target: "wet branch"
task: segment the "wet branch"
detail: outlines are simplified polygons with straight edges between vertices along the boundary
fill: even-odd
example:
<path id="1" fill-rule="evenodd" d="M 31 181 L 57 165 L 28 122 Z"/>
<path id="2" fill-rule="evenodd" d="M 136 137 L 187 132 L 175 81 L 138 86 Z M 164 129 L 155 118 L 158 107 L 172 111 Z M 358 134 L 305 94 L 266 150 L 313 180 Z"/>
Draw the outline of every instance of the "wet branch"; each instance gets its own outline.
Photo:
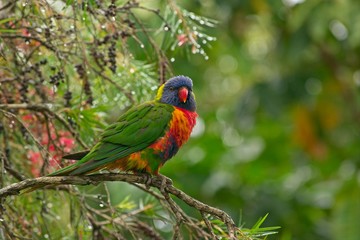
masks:
<path id="1" fill-rule="evenodd" d="M 150 182 L 147 175 L 123 174 L 117 174 L 110 173 L 106 174 L 97 174 L 85 176 L 68 176 L 42 177 L 24 180 L 20 182 L 12 184 L 1 189 L 0 190 L 0 199 L 3 198 L 14 195 L 18 195 L 27 190 L 50 187 L 66 184 L 79 185 L 96 185 L 105 181 L 121 181 L 131 183 L 146 184 L 149 186 L 157 188 L 167 200 L 173 209 L 175 216 L 180 222 L 190 220 L 186 217 L 184 218 L 183 212 L 179 206 L 168 196 L 170 194 L 176 197 L 188 205 L 198 210 L 204 218 L 206 214 L 212 215 L 226 224 L 228 233 L 230 239 L 236 239 L 236 234 L 238 230 L 233 220 L 228 214 L 221 210 L 201 202 L 193 198 L 172 185 L 171 180 L 167 179 L 165 187 L 164 184 L 164 177 L 153 177 Z M 208 228 L 211 227 L 209 221 L 204 219 Z M 212 236 L 213 236 L 211 229 L 209 229 Z"/>

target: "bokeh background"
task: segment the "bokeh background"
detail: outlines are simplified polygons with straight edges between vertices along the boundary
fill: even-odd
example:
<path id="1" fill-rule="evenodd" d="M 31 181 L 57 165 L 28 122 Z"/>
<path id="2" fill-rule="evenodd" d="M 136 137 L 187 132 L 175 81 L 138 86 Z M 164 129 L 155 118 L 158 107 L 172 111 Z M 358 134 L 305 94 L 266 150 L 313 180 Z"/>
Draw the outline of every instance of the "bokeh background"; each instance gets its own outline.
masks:
<path id="1" fill-rule="evenodd" d="M 265 1 L 261 0 L 245 1 L 223 1 L 202 0 L 198 1 L 179 1 L 180 5 L 198 14 L 218 20 L 218 26 L 211 30 L 217 39 L 207 51 L 209 58 L 206 62 L 202 56 L 177 57 L 173 64 L 175 73 L 188 75 L 194 79 L 200 122 L 196 134 L 178 155 L 164 166 L 162 173 L 174 179 L 176 185 L 203 201 L 227 210 L 236 219 L 241 219 L 246 226 L 251 226 L 259 217 L 269 213 L 265 225 L 281 227 L 280 233 L 271 239 L 357 239 L 360 234 L 360 174 L 359 170 L 360 152 L 360 112 L 359 103 L 360 65 L 360 2 L 348 0 L 339 1 L 301 0 Z"/>

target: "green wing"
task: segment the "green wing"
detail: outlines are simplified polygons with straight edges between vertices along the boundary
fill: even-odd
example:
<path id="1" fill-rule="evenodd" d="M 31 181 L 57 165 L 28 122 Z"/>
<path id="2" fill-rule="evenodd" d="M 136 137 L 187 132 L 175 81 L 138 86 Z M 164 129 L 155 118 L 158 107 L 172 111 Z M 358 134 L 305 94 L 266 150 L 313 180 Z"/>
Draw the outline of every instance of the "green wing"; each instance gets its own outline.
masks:
<path id="1" fill-rule="evenodd" d="M 59 170 L 50 174 L 50 176 L 61 175 L 78 175 L 85 174 L 102 166 L 127 156 L 135 152 L 143 150 L 154 142 L 160 137 L 164 135 L 169 126 L 174 108 L 170 105 L 157 102 L 148 102 L 131 109 L 119 118 L 118 121 L 106 128 L 99 141 L 91 150 L 88 154 L 84 156 L 81 160 L 74 164 Z"/>

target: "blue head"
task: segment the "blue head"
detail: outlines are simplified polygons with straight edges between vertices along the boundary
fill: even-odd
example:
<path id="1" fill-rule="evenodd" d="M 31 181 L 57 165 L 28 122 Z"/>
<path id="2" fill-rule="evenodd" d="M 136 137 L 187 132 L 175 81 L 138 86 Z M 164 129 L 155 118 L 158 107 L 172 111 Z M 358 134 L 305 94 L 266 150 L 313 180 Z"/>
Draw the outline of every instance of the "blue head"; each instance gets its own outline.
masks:
<path id="1" fill-rule="evenodd" d="M 163 103 L 170 104 L 174 106 L 182 108 L 191 111 L 195 111 L 196 109 L 195 97 L 192 90 L 192 85 L 193 87 L 192 81 L 190 78 L 183 76 L 177 76 L 170 79 L 161 86 L 158 91 L 156 99 Z"/>

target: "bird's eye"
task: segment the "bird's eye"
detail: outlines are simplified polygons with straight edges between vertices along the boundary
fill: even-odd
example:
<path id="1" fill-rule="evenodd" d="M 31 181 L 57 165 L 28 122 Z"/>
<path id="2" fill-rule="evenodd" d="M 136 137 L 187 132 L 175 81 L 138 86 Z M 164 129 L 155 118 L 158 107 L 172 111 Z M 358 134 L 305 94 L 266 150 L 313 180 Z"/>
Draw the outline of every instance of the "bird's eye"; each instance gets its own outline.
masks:
<path id="1" fill-rule="evenodd" d="M 172 91 L 176 89 L 174 87 L 170 87 L 170 88 L 168 89 Z"/>

